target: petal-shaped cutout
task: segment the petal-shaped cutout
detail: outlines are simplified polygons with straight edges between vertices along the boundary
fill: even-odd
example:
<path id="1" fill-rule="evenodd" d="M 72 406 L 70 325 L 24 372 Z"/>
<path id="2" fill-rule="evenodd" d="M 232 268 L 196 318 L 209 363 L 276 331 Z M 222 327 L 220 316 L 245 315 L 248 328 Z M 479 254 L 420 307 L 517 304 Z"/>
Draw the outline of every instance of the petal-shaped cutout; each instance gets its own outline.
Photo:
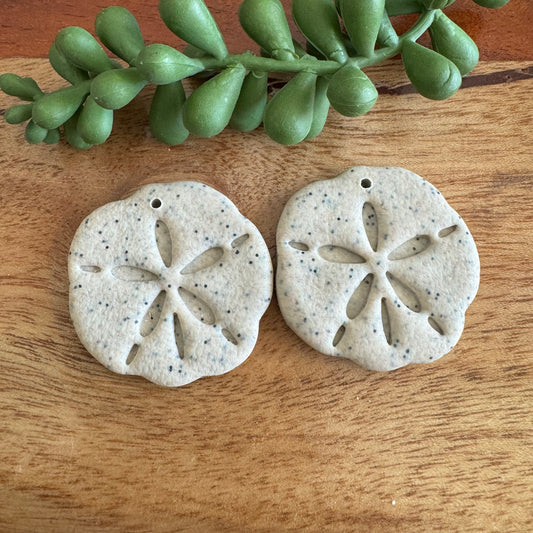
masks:
<path id="1" fill-rule="evenodd" d="M 140 327 L 140 334 L 144 337 L 150 334 L 156 327 L 161 317 L 162 312 L 166 297 L 166 292 L 162 289 L 153 301 L 141 322 Z"/>
<path id="2" fill-rule="evenodd" d="M 342 324 L 336 333 L 332 343 L 334 347 L 337 346 L 342 339 L 345 333 L 346 329 L 347 328 L 343 325 Z"/>
<path id="3" fill-rule="evenodd" d="M 233 248 L 237 248 L 241 246 L 249 239 L 249 234 L 244 234 L 234 239 L 231 243 L 231 247 Z"/>
<path id="4" fill-rule="evenodd" d="M 363 206 L 362 211 L 363 225 L 371 248 L 375 251 L 377 250 L 378 242 L 378 221 L 377 217 L 376 212 L 373 205 L 369 202 L 365 202 Z"/>
<path id="5" fill-rule="evenodd" d="M 457 225 L 451 225 L 453 226 L 446 227 L 439 231 L 438 236 L 442 238 L 447 236 L 456 231 L 457 227 Z"/>
<path id="6" fill-rule="evenodd" d="M 399 246 L 389 254 L 388 259 L 391 260 L 398 260 L 407 258 L 418 254 L 422 252 L 427 249 L 431 242 L 429 235 L 419 235 L 410 239 Z"/>
<path id="7" fill-rule="evenodd" d="M 352 251 L 342 247 L 338 246 L 331 245 L 321 246 L 318 250 L 318 254 L 327 261 L 337 263 L 355 264 L 360 263 L 364 263 L 365 259 L 359 255 Z"/>
<path id="8" fill-rule="evenodd" d="M 301 251 L 307 251 L 309 250 L 309 246 L 302 242 L 292 240 L 287 244 L 293 248 L 298 250 Z"/>
<path id="9" fill-rule="evenodd" d="M 168 267 L 172 264 L 172 243 L 170 234 L 169 230 L 167 226 L 162 220 L 158 220 L 155 225 L 155 237 L 158 249 L 162 259 L 163 263 Z"/>
<path id="10" fill-rule="evenodd" d="M 428 318 L 428 322 L 431 327 L 441 335 L 444 335 L 443 329 L 442 328 L 438 322 L 430 316 Z"/>
<path id="11" fill-rule="evenodd" d="M 374 277 L 373 273 L 369 273 L 361 282 L 357 288 L 356 288 L 347 304 L 346 313 L 349 319 L 353 319 L 357 317 L 366 306 Z"/>
<path id="12" fill-rule="evenodd" d="M 94 265 L 84 265 L 80 266 L 80 268 L 83 272 L 98 273 L 102 271 L 101 267 Z"/>
<path id="13" fill-rule="evenodd" d="M 382 297 L 381 304 L 381 316 L 383 331 L 388 344 L 391 345 L 392 341 L 391 328 L 389 313 L 387 307 L 386 299 Z"/>
<path id="14" fill-rule="evenodd" d="M 180 321 L 176 312 L 173 315 L 174 335 L 179 357 L 182 359 L 184 358 L 184 336 Z"/>
<path id="15" fill-rule="evenodd" d="M 215 324 L 215 315 L 214 313 L 207 303 L 197 296 L 183 287 L 179 287 L 178 291 L 183 301 L 190 312 L 199 320 L 209 325 Z"/>
<path id="16" fill-rule="evenodd" d="M 404 283 L 394 276 L 389 272 L 386 272 L 386 276 L 399 299 L 403 302 L 402 303 L 412 311 L 417 312 L 417 313 L 421 311 L 421 306 L 420 301 L 415 292 L 409 287 Z"/>
<path id="17" fill-rule="evenodd" d="M 126 360 L 126 365 L 131 365 L 135 359 L 138 353 L 139 348 L 139 344 L 133 344 L 129 353 Z"/>
<path id="18" fill-rule="evenodd" d="M 236 339 L 232 333 L 226 328 L 223 328 L 221 331 L 225 338 L 231 343 L 235 345 L 239 344 L 238 343 Z"/>
<path id="19" fill-rule="evenodd" d="M 223 255 L 224 251 L 222 247 L 214 247 L 208 249 L 202 253 L 181 270 L 181 274 L 185 275 L 194 273 L 207 268 L 218 262 Z"/>
<path id="20" fill-rule="evenodd" d="M 147 270 L 141 268 L 125 265 L 122 266 L 114 267 L 111 272 L 114 277 L 121 280 L 126 281 L 154 281 L 158 279 L 157 275 Z"/>

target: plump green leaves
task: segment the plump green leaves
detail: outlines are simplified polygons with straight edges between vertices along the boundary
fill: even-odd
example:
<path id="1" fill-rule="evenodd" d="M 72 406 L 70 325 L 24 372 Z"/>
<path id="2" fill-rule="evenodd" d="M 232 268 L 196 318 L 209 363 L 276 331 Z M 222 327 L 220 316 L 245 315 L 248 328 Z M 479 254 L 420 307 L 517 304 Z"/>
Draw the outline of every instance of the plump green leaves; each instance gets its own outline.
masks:
<path id="1" fill-rule="evenodd" d="M 340 0 L 340 7 L 343 20 L 347 31 L 353 44 L 359 55 L 369 57 L 373 54 L 385 7 L 385 0 L 360 0 L 356 1 L 350 0 Z"/>
<path id="2" fill-rule="evenodd" d="M 77 129 L 80 136 L 87 143 L 93 145 L 100 144 L 106 141 L 111 132 L 113 124 L 113 111 L 102 107 L 97 104 L 91 95 L 86 100 L 82 108 L 78 118 Z"/>
<path id="3" fill-rule="evenodd" d="M 295 75 L 270 101 L 267 105 L 264 117 L 264 127 L 267 134 L 275 141 L 284 145 L 291 145 L 299 143 L 306 138 L 310 131 L 313 119 L 317 75 L 313 73 L 302 71 Z"/>
<path id="4" fill-rule="evenodd" d="M 399 38 L 390 20 L 388 13 L 384 11 L 380 25 L 377 37 L 377 42 L 380 47 L 392 47 L 397 45 L 399 41 Z"/>
<path id="5" fill-rule="evenodd" d="M 12 107 L 6 110 L 5 115 L 5 119 L 7 123 L 12 124 L 18 124 L 26 121 L 30 119 L 32 115 L 33 104 L 29 103 L 30 104 L 19 104 Z"/>
<path id="6" fill-rule="evenodd" d="M 427 9 L 431 9 L 438 10 L 442 9 L 452 4 L 455 0 L 419 0 L 423 6 Z"/>
<path id="7" fill-rule="evenodd" d="M 310 43 L 325 56 L 340 63 L 344 63 L 348 57 L 346 49 L 343 43 L 343 38 L 337 13 L 334 4 L 329 0 L 293 0 L 292 7 L 293 16 L 298 27 Z"/>
<path id="8" fill-rule="evenodd" d="M 161 17 L 169 29 L 179 37 L 191 44 L 207 52 L 211 55 L 219 59 L 225 58 L 228 54 L 226 46 L 216 23 L 203 0 L 160 0 L 159 5 L 159 10 Z"/>
<path id="9" fill-rule="evenodd" d="M 418 13 L 421 11 L 422 7 L 420 0 L 386 0 L 385 4 L 385 8 L 389 16 L 403 15 L 405 14 Z"/>
<path id="10" fill-rule="evenodd" d="M 180 144 L 186 140 L 189 135 L 189 131 L 185 127 L 183 123 L 183 109 L 186 98 L 182 83 L 178 81 L 170 84 L 158 86 L 153 97 L 150 110 L 150 129 L 155 138 L 169 145 L 175 145 Z"/>
<path id="11" fill-rule="evenodd" d="M 461 77 L 475 66 L 479 55 L 476 45 L 465 32 L 440 11 L 455 0 L 293 0 L 293 17 L 306 39 L 304 48 L 292 38 L 281 0 L 243 0 L 238 16 L 244 29 L 261 47 L 261 58 L 249 53 L 230 56 L 216 23 L 203 0 L 159 0 L 159 11 L 166 25 L 189 44 L 183 53 L 163 44 L 145 45 L 137 22 L 130 12 L 118 5 L 104 9 L 95 20 L 95 32 L 109 50 L 130 64 L 127 68 L 110 58 L 94 37 L 82 28 L 70 27 L 59 32 L 49 51 L 50 65 L 72 86 L 44 95 L 33 79 L 10 74 L 0 75 L 0 90 L 31 102 L 6 109 L 5 118 L 8 123 L 28 122 L 25 135 L 29 142 L 58 142 L 62 125 L 69 143 L 79 148 L 88 148 L 107 139 L 113 126 L 113 110 L 126 106 L 149 82 L 157 85 L 150 109 L 150 126 L 155 137 L 170 145 L 182 143 L 191 133 L 204 137 L 216 135 L 229 124 L 239 131 L 252 131 L 263 121 L 267 134 L 279 143 L 289 145 L 315 137 L 325 125 L 330 104 L 343 115 L 357 116 L 367 112 L 377 100 L 376 88 L 361 69 L 401 53 L 407 75 L 422 95 L 434 99 L 448 98 L 460 87 Z M 268 102 L 268 71 L 295 72 L 293 79 Z M 408 13 L 421 13 L 413 27 L 399 37 L 388 17 Z M 190 76 L 209 79 L 187 98 L 180 80 Z M 416 40 L 429 28 L 433 50 L 417 44 Z M 481 5 L 497 8 L 508 0 L 474 0 Z"/>
<path id="12" fill-rule="evenodd" d="M 92 80 L 91 87 L 91 94 L 94 98 L 97 104 L 107 109 L 119 109 L 126 105 L 140 92 L 147 82 L 135 67 L 121 70 L 110 70 L 102 73 Z"/>
<path id="13" fill-rule="evenodd" d="M 64 55 L 59 51 L 54 41 L 51 46 L 49 52 L 49 61 L 54 70 L 62 77 L 72 84 L 77 84 L 89 79 L 88 72 L 77 67 L 68 61 Z"/>
<path id="14" fill-rule="evenodd" d="M 503 6 L 509 2 L 509 0 L 474 0 L 474 2 L 481 6 L 488 8 L 492 8 L 495 9 Z"/>
<path id="15" fill-rule="evenodd" d="M 477 47 L 473 40 L 456 24 L 441 12 L 437 12 L 434 21 L 429 29 L 433 49 L 440 54 L 451 60 L 458 68 L 462 75 L 466 75 L 476 66 L 479 59 L 479 52 Z"/>
<path id="16" fill-rule="evenodd" d="M 274 58 L 283 60 L 295 58 L 295 52 L 291 35 L 284 9 L 279 0 L 244 0 L 240 6 L 239 11 L 239 19 L 242 26 L 248 35 Z"/>
<path id="17" fill-rule="evenodd" d="M 325 125 L 329 111 L 330 103 L 327 96 L 327 91 L 329 83 L 328 79 L 324 77 L 317 77 L 314 102 L 313 117 L 310 129 L 305 139 L 308 140 L 312 139 L 320 133 Z"/>
<path id="18" fill-rule="evenodd" d="M 191 94 L 185 104 L 183 118 L 184 125 L 190 132 L 200 137 L 211 137 L 218 134 L 228 125 L 239 96 L 246 72 L 245 68 L 241 64 L 226 69 L 203 84 Z"/>
<path id="19" fill-rule="evenodd" d="M 58 33 L 55 42 L 58 49 L 65 58 L 72 64 L 83 70 L 98 73 L 114 68 L 113 64 L 103 49 L 92 35 L 84 29 L 80 27 L 71 26 L 63 29 Z"/>
<path id="20" fill-rule="evenodd" d="M 44 138 L 44 142 L 47 144 L 55 144 L 59 142 L 61 137 L 60 133 L 59 128 L 54 128 L 56 129 L 48 130 L 46 137 Z"/>
<path id="21" fill-rule="evenodd" d="M 27 125 L 25 131 L 25 140 L 30 144 L 37 144 L 43 141 L 46 137 L 48 133 L 48 130 L 42 127 L 37 124 L 32 120 L 30 120 Z"/>
<path id="22" fill-rule="evenodd" d="M 80 135 L 77 128 L 78 120 L 80 113 L 79 109 L 64 125 L 64 131 L 65 137 L 68 143 L 75 148 L 80 149 L 88 149 L 92 147 L 92 145 L 84 141 Z"/>
<path id="23" fill-rule="evenodd" d="M 347 64 L 337 71 L 332 77 L 330 81 L 327 93 L 328 98 L 332 106 L 340 113 L 346 116 L 353 117 L 362 115 L 369 111 L 375 103 L 378 97 L 378 93 L 374 85 L 368 77 L 356 66 L 351 64 Z"/>
<path id="24" fill-rule="evenodd" d="M 90 90 L 88 82 L 60 89 L 51 93 L 45 94 L 34 103 L 32 113 L 33 121 L 40 126 L 49 130 L 56 128 L 63 124 L 76 112 L 83 102 Z"/>
<path id="25" fill-rule="evenodd" d="M 254 130 L 261 124 L 267 100 L 267 91 L 268 73 L 250 71 L 244 80 L 238 100 L 229 123 L 230 127 L 239 131 L 246 132 Z"/>
<path id="26" fill-rule="evenodd" d="M 137 58 L 137 68 L 140 74 L 148 81 L 160 85 L 175 82 L 204 70 L 203 64 L 200 60 L 189 57 L 169 46 L 161 44 L 153 44 L 144 48 Z"/>
<path id="27" fill-rule="evenodd" d="M 404 42 L 402 53 L 402 58 L 406 72 L 410 80 L 420 94 L 428 98 L 436 100 L 442 100 L 451 96 L 459 89 L 462 80 L 460 71 L 453 62 L 442 55 L 419 44 L 411 41 Z"/>
<path id="28" fill-rule="evenodd" d="M 27 77 L 24 78 L 12 73 L 6 73 L 1 75 L 0 76 L 0 89 L 8 95 L 15 96 L 23 100 L 30 101 L 39 98 L 42 94 L 42 92 L 35 81 L 31 78 Z"/>
<path id="29" fill-rule="evenodd" d="M 137 56 L 144 46 L 144 41 L 137 21 L 133 15 L 125 8 L 118 6 L 112 6 L 104 9 L 99 13 L 95 21 L 95 32 L 104 45 L 116 55 L 131 64 Z"/>

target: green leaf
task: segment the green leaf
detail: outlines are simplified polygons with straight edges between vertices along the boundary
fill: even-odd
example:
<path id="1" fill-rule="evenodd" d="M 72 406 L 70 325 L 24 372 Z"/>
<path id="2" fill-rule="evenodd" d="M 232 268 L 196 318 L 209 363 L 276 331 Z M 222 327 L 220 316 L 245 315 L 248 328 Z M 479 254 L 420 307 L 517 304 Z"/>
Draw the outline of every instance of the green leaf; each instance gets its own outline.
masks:
<path id="1" fill-rule="evenodd" d="M 80 136 L 87 144 L 95 145 L 105 142 L 111 133 L 113 124 L 113 111 L 102 107 L 97 104 L 91 95 L 86 100 L 79 115 L 77 125 L 77 129 Z"/>
<path id="2" fill-rule="evenodd" d="M 185 127 L 183 123 L 183 109 L 186 98 L 182 83 L 178 81 L 170 84 L 158 86 L 153 97 L 150 110 L 150 128 L 153 135 L 159 140 L 169 145 L 178 145 L 185 141 L 189 135 L 189 131 Z"/>
<path id="3" fill-rule="evenodd" d="M 466 75 L 477 65 L 479 58 L 479 51 L 475 43 L 468 35 L 468 34 L 441 12 L 437 12 L 434 21 L 429 29 L 433 49 L 453 62 L 458 68 L 462 75 Z"/>
<path id="4" fill-rule="evenodd" d="M 56 129 L 49 130 L 44 140 L 45 143 L 50 145 L 58 143 L 60 140 L 61 136 L 60 132 L 58 128 L 54 128 Z"/>
<path id="5" fill-rule="evenodd" d="M 350 39 L 359 55 L 369 57 L 373 54 L 385 7 L 385 0 L 341 0 L 340 5 L 343 20 Z"/>
<path id="6" fill-rule="evenodd" d="M 270 101 L 267 105 L 264 117 L 264 125 L 266 133 L 275 141 L 284 145 L 291 145 L 299 143 L 306 138 L 310 131 L 313 122 L 316 85 L 317 76 L 313 73 L 302 71 L 294 76 Z"/>
<path id="7" fill-rule="evenodd" d="M 88 72 L 77 67 L 68 61 L 64 55 L 59 51 L 54 41 L 50 48 L 48 57 L 51 65 L 58 74 L 73 85 L 78 84 L 89 79 Z"/>
<path id="8" fill-rule="evenodd" d="M 46 137 L 48 133 L 47 129 L 43 128 L 35 123 L 33 120 L 30 120 L 27 125 L 25 131 L 25 137 L 26 141 L 30 144 L 37 144 L 43 141 Z"/>
<path id="9" fill-rule="evenodd" d="M 322 130 L 326 123 L 330 107 L 330 103 L 327 95 L 327 91 L 329 83 L 329 79 L 322 77 L 318 77 L 316 84 L 316 89 L 314 103 L 313 118 L 310 130 L 305 139 L 309 140 L 317 136 Z"/>
<path id="10" fill-rule="evenodd" d="M 455 0 L 419 0 L 423 6 L 427 9 L 439 10 L 444 8 L 452 4 Z"/>
<path id="11" fill-rule="evenodd" d="M 26 77 L 24 78 L 12 73 L 6 73 L 1 75 L 0 76 L 0 89 L 5 93 L 12 96 L 15 96 L 23 100 L 30 101 L 37 99 L 43 94 L 37 84 L 32 78 Z"/>
<path id="12" fill-rule="evenodd" d="M 420 93 L 427 98 L 438 100 L 443 100 L 453 95 L 460 87 L 462 80 L 461 73 L 454 63 L 442 55 L 419 44 L 411 41 L 404 42 L 402 50 L 402 58 L 406 72 L 411 82 Z"/>
<path id="13" fill-rule="evenodd" d="M 38 144 L 44 141 L 48 134 L 48 130 L 46 128 L 42 128 L 32 120 L 30 120 L 27 125 L 24 133 L 24 137 L 28 143 L 33 144 Z"/>
<path id="14" fill-rule="evenodd" d="M 70 63 L 83 70 L 98 73 L 114 68 L 113 64 L 97 41 L 91 34 L 81 27 L 72 26 L 60 30 L 55 41 L 57 48 Z"/>
<path id="15" fill-rule="evenodd" d="M 368 112 L 376 102 L 378 97 L 378 93 L 374 85 L 368 77 L 358 68 L 355 65 L 347 64 L 337 71 L 332 77 L 329 84 L 327 95 L 331 104 L 337 111 L 343 115 L 351 117 L 359 116 Z"/>
<path id="16" fill-rule="evenodd" d="M 32 102 L 27 104 L 21 104 L 15 105 L 5 111 L 5 119 L 7 123 L 12 124 L 18 124 L 26 121 L 30 119 L 32 115 L 32 110 L 33 106 Z"/>
<path id="17" fill-rule="evenodd" d="M 508 0 L 474 0 L 474 2 L 483 7 L 496 9 L 501 7 L 505 5 L 510 1 Z"/>
<path id="18" fill-rule="evenodd" d="M 75 148 L 85 150 L 91 148 L 92 146 L 84 141 L 79 134 L 77 129 L 77 125 L 80 112 L 79 109 L 64 125 L 64 129 L 65 137 L 68 143 Z"/>
<path id="19" fill-rule="evenodd" d="M 386 47 L 393 47 L 397 45 L 399 41 L 398 36 L 390 20 L 388 13 L 384 11 L 377 38 L 377 43 L 381 48 Z"/>
<path id="20" fill-rule="evenodd" d="M 33 121 L 42 127 L 48 130 L 56 128 L 65 123 L 77 110 L 81 105 L 89 92 L 89 84 L 86 82 L 79 85 L 66 87 L 44 95 L 34 103 L 32 114 Z"/>
<path id="21" fill-rule="evenodd" d="M 292 7 L 293 16 L 298 27 L 310 43 L 325 56 L 340 63 L 344 63 L 348 57 L 346 49 L 343 43 L 343 38 L 336 9 L 331 0 L 293 0 Z"/>
<path id="22" fill-rule="evenodd" d="M 162 19 L 168 28 L 179 37 L 185 41 L 207 52 L 218 59 L 224 59 L 228 54 L 227 48 L 217 25 L 205 3 L 201 0 L 160 0 L 159 5 L 159 12 Z"/>
<path id="23" fill-rule="evenodd" d="M 238 100 L 229 123 L 230 127 L 242 132 L 247 132 L 255 129 L 261 124 L 268 96 L 267 91 L 268 73 L 250 71 L 247 75 L 243 83 Z"/>
<path id="24" fill-rule="evenodd" d="M 143 89 L 147 82 L 135 68 L 129 68 L 120 70 L 110 70 L 102 73 L 92 80 L 91 87 L 91 94 L 94 98 L 97 104 L 107 109 L 118 109 L 123 107 L 129 103 Z"/>
<path id="25" fill-rule="evenodd" d="M 195 59 L 201 59 L 205 58 L 210 57 L 210 54 L 203 50 L 193 45 L 189 44 L 185 47 L 185 48 L 183 52 L 187 57 Z"/>
<path id="26" fill-rule="evenodd" d="M 420 13 L 422 9 L 422 5 L 420 0 L 386 0 L 385 4 L 385 8 L 389 16 L 403 15 L 405 14 Z"/>
<path id="27" fill-rule="evenodd" d="M 248 35 L 274 58 L 280 60 L 295 59 L 296 57 L 292 37 L 284 10 L 283 5 L 277 0 L 244 0 L 239 8 L 239 19 L 242 26 Z"/>
<path id="28" fill-rule="evenodd" d="M 204 70 L 203 64 L 200 60 L 189 57 L 169 46 L 161 44 L 153 44 L 144 48 L 137 58 L 137 69 L 142 76 L 147 80 L 158 85 L 161 85 L 174 82 L 195 74 Z"/>
<path id="29" fill-rule="evenodd" d="M 185 104 L 183 118 L 184 125 L 190 132 L 200 137 L 211 137 L 219 133 L 228 125 L 239 96 L 246 73 L 246 69 L 241 65 L 237 65 L 224 70 L 216 76 L 205 82 L 191 94 Z"/>
<path id="30" fill-rule="evenodd" d="M 119 57 L 131 64 L 140 52 L 144 46 L 144 41 L 137 21 L 133 15 L 125 8 L 118 6 L 112 6 L 104 9 L 97 15 L 95 22 L 95 30 L 96 34 L 106 47 Z"/>

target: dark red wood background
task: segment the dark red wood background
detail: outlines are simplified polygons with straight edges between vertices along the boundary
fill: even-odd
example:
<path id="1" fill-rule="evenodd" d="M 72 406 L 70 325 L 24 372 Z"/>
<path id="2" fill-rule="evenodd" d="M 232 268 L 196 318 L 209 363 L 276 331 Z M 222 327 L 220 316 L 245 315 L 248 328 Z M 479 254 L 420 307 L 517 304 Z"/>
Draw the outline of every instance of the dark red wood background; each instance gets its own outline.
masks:
<path id="1" fill-rule="evenodd" d="M 89 2 L 85 0 L 24 0 L 14 1 L 0 1 L 1 14 L 0 25 L 0 57 L 46 57 L 51 43 L 60 29 L 70 25 L 81 26 L 92 32 L 96 15 L 103 8 L 116 3 L 128 8 L 137 18 L 147 43 L 160 42 L 173 45 L 178 40 L 164 25 L 158 15 L 157 0 L 146 1 L 140 0 L 100 0 Z M 452 5 L 445 12 L 473 37 L 480 49 L 482 60 L 524 60 L 533 59 L 533 0 L 512 0 L 502 8 L 495 10 L 480 7 L 471 0 L 458 0 Z M 238 22 L 237 11 L 241 0 L 207 0 L 226 40 L 230 51 L 237 52 L 250 48 L 256 50 L 256 46 L 245 34 Z M 398 30 L 405 29 L 410 20 L 404 18 L 397 23 Z M 289 14 L 291 0 L 281 0 Z"/>

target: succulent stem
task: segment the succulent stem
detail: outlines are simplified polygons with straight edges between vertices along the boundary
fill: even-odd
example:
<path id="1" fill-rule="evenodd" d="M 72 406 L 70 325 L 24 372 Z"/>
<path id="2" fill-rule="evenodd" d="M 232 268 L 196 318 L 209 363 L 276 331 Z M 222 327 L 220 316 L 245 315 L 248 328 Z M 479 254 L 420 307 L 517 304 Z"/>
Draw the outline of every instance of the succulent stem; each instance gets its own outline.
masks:
<path id="1" fill-rule="evenodd" d="M 296 73 L 304 71 L 323 76 L 331 75 L 338 71 L 341 65 L 339 62 L 330 60 L 319 60 L 314 57 L 307 55 L 300 59 L 282 60 L 266 57 L 257 56 L 249 52 L 233 55 L 229 55 L 222 59 L 207 57 L 199 59 L 204 65 L 205 70 L 218 71 L 239 64 L 249 70 L 267 72 L 287 72 Z M 379 63 L 396 55 L 400 52 L 405 41 L 415 41 L 427 30 L 432 23 L 438 10 L 425 10 L 419 17 L 415 23 L 410 29 L 400 36 L 396 45 L 377 49 L 370 57 L 358 57 L 348 60 L 360 68 L 365 68 Z"/>

